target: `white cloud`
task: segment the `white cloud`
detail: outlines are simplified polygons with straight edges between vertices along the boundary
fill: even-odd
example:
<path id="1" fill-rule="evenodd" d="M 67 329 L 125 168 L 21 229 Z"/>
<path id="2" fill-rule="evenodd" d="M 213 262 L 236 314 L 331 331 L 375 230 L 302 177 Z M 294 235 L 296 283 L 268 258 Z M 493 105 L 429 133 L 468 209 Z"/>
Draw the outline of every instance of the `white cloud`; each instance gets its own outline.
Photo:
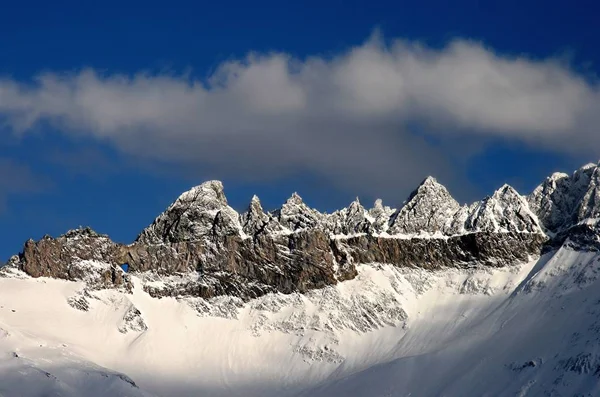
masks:
<path id="1" fill-rule="evenodd" d="M 459 137 L 498 136 L 553 147 L 561 151 L 600 151 L 600 139 L 594 129 L 600 123 L 600 94 L 598 86 L 554 59 L 539 60 L 499 55 L 475 42 L 457 40 L 442 49 L 432 49 L 399 39 L 387 47 L 376 36 L 364 44 L 332 58 L 312 57 L 301 60 L 282 53 L 252 54 L 242 60 L 226 62 L 205 82 L 180 76 L 139 73 L 132 76 L 104 74 L 89 69 L 73 74 L 48 73 L 38 76 L 32 85 L 8 79 L 0 80 L 0 114 L 11 130 L 24 134 L 40 123 L 49 123 L 68 134 L 84 134 L 111 142 L 124 153 L 146 159 L 212 167 L 220 172 L 236 173 L 242 178 L 272 178 L 291 172 L 306 170 L 346 185 L 359 185 L 367 189 L 399 183 L 398 190 L 411 186 L 425 174 L 450 172 L 444 146 L 432 146 L 408 131 L 416 123 L 426 134 L 450 140 Z"/>

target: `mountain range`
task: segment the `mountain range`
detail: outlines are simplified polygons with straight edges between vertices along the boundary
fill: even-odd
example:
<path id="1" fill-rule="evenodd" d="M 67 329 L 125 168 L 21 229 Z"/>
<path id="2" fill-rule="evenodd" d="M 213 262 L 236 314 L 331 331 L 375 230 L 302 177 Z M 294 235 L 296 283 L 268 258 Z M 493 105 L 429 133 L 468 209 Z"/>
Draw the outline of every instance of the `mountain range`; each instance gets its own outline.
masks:
<path id="1" fill-rule="evenodd" d="M 157 396 L 314 396 L 349 395 L 355 396 L 596 395 L 600 392 L 600 326 L 597 319 L 600 308 L 600 227 L 600 165 L 588 164 L 571 174 L 553 173 L 527 196 L 506 184 L 483 200 L 461 206 L 435 178 L 427 177 L 396 210 L 378 200 L 368 209 L 358 200 L 328 215 L 311 208 L 295 193 L 278 210 L 267 212 L 256 195 L 241 215 L 228 205 L 221 181 L 208 181 L 182 194 L 129 244 L 119 244 L 89 228 L 74 229 L 61 236 L 30 240 L 0 270 L 0 396 L 77 395 Z"/>

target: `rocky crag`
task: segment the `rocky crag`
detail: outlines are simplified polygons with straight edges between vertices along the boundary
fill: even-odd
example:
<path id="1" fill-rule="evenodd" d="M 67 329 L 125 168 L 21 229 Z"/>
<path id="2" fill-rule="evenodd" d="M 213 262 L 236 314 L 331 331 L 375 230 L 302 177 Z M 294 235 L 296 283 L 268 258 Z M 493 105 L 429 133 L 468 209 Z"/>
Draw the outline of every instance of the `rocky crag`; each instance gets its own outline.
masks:
<path id="1" fill-rule="evenodd" d="M 2 271 L 21 271 L 32 277 L 49 277 L 85 281 L 94 288 L 110 288 L 131 289 L 131 279 L 118 265 L 129 263 L 129 273 L 138 275 L 145 282 L 144 287 L 152 296 L 198 297 L 209 298 L 221 295 L 230 295 L 247 300 L 272 292 L 304 292 L 355 278 L 357 264 L 378 262 L 403 267 L 419 267 L 433 270 L 450 267 L 492 266 L 499 267 L 524 262 L 544 251 L 566 245 L 576 249 L 597 250 L 600 244 L 596 221 L 600 216 L 600 167 L 590 163 L 569 175 L 558 172 L 549 177 L 528 196 L 523 196 L 510 186 L 504 185 L 492 195 L 470 205 L 460 205 L 441 184 L 431 177 L 425 179 L 397 211 L 385 206 L 378 200 L 372 209 L 366 209 L 357 199 L 346 208 L 330 214 L 323 214 L 305 204 L 299 195 L 294 194 L 277 211 L 265 212 L 258 198 L 254 196 L 246 212 L 241 215 L 228 205 L 221 181 L 209 181 L 184 193 L 148 226 L 133 243 L 126 245 L 116 243 L 88 228 L 76 229 L 56 238 L 46 236 L 38 241 L 28 240 L 20 254 L 13 256 Z"/>

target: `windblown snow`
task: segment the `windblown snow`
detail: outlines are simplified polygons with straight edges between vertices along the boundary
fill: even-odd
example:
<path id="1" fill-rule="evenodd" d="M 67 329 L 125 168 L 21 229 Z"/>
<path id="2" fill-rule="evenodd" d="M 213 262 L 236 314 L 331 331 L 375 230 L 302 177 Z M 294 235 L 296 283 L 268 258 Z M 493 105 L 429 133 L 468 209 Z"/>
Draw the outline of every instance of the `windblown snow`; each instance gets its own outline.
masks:
<path id="1" fill-rule="evenodd" d="M 304 294 L 270 294 L 246 303 L 227 296 L 208 301 L 198 298 L 152 298 L 142 290 L 143 279 L 135 278 L 133 294 L 110 290 L 89 291 L 84 283 L 42 278 L 34 279 L 18 273 L 0 280 L 0 396 L 80 396 L 84 389 L 86 396 L 297 396 L 514 395 L 573 395 L 578 392 L 591 395 L 600 392 L 600 290 L 599 286 L 600 256 L 594 252 L 578 252 L 563 247 L 556 252 L 517 266 L 498 268 L 449 269 L 434 272 L 416 268 L 398 268 L 381 264 L 361 265 L 356 279 Z"/>

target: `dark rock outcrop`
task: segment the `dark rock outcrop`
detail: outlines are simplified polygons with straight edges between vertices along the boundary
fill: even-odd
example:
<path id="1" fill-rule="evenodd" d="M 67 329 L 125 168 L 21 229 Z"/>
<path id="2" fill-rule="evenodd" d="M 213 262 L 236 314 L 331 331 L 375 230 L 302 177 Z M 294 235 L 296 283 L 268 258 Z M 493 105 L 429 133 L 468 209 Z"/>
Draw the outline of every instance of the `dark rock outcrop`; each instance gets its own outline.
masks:
<path id="1" fill-rule="evenodd" d="M 40 241 L 27 240 L 22 253 L 11 261 L 13 266 L 17 266 L 23 271 L 33 277 L 48 277 L 61 279 L 86 281 L 96 288 L 123 288 L 128 291 L 132 288 L 130 278 L 119 268 L 119 246 L 111 241 L 108 236 L 99 234 L 88 228 L 72 230 L 57 238 L 45 236 Z"/>
<path id="2" fill-rule="evenodd" d="M 461 235 L 446 239 L 426 238 L 399 239 L 368 236 L 351 237 L 347 240 L 338 242 L 346 247 L 354 263 L 385 263 L 403 267 L 420 267 L 432 270 L 448 267 L 469 267 L 479 265 L 498 267 L 511 265 L 528 261 L 530 257 L 538 254 L 547 240 L 544 235 L 529 233 L 496 233 L 481 232 Z"/>

